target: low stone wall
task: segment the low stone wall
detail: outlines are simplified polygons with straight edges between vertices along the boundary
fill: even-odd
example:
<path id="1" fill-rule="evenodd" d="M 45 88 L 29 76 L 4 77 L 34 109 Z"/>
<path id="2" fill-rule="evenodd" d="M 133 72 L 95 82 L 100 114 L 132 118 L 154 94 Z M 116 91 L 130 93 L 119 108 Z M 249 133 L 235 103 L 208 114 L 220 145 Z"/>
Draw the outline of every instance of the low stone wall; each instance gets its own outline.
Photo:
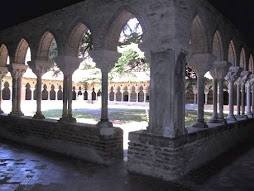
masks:
<path id="1" fill-rule="evenodd" d="M 128 170 L 134 172 L 169 180 L 177 179 L 192 170 L 200 167 L 224 152 L 239 142 L 249 136 L 253 135 L 254 131 L 254 119 L 250 119 L 236 122 L 226 125 L 212 125 L 214 126 L 203 130 L 199 130 L 191 128 L 188 129 L 189 134 L 175 138 L 167 138 L 150 134 L 146 131 L 132 132 L 129 135 L 128 166 Z"/>
<path id="2" fill-rule="evenodd" d="M 103 164 L 110 164 L 116 159 L 123 159 L 123 131 L 119 128 L 111 128 L 105 129 L 99 128 L 93 125 L 78 123 L 62 123 L 55 120 L 43 119 L 45 120 L 36 120 L 29 117 L 13 117 L 2 114 L 0 116 L 0 136 L 14 141 L 46 149 L 52 151 L 91 161 Z"/>

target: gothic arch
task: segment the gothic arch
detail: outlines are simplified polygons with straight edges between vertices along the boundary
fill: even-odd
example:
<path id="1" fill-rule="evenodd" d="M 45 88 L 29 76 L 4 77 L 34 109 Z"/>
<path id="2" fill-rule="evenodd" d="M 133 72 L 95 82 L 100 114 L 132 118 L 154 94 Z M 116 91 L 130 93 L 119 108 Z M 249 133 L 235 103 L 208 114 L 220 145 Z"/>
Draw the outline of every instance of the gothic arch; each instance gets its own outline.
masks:
<path id="1" fill-rule="evenodd" d="M 146 28 L 147 28 L 145 24 L 146 23 L 142 16 L 132 9 L 128 7 L 122 7 L 115 13 L 104 34 L 106 34 L 105 41 L 105 47 L 110 50 L 117 51 L 117 47 L 118 45 L 120 35 L 122 30 L 129 20 L 133 18 L 137 18 L 143 31 L 143 33 L 144 39 L 147 35 L 145 31 L 147 31 Z"/>
<path id="2" fill-rule="evenodd" d="M 192 24 L 191 25 L 190 35 L 191 35 L 190 43 L 192 44 L 194 48 L 194 52 L 197 53 L 204 53 L 208 52 L 207 37 L 204 26 L 199 16 L 197 15 L 193 20 Z"/>
<path id="3" fill-rule="evenodd" d="M 0 51 L 0 66 L 5 66 L 7 63 L 8 54 L 8 50 L 7 46 L 3 44 L 2 46 L 1 44 Z"/>
<path id="4" fill-rule="evenodd" d="M 247 69 L 246 64 L 246 57 L 244 48 L 241 49 L 240 58 L 240 67 L 244 69 L 245 71 Z"/>
<path id="5" fill-rule="evenodd" d="M 6 81 L 4 84 L 4 87 L 2 91 L 2 99 L 5 100 L 10 100 L 10 94 L 11 96 L 9 85 L 10 84 Z"/>
<path id="6" fill-rule="evenodd" d="M 221 61 L 224 60 L 223 55 L 223 49 L 221 36 L 218 30 L 217 30 L 214 35 L 213 40 L 212 54 L 217 57 L 217 61 Z"/>
<path id="7" fill-rule="evenodd" d="M 28 82 L 26 85 L 25 99 L 26 100 L 31 100 L 32 99 L 32 95 L 31 86 Z"/>
<path id="8" fill-rule="evenodd" d="M 248 62 L 249 66 L 249 71 L 253 73 L 254 73 L 254 64 L 253 57 L 251 54 L 249 58 L 249 64 Z"/>
<path id="9" fill-rule="evenodd" d="M 22 38 L 19 43 L 16 50 L 14 62 L 17 63 L 21 64 L 25 64 L 25 60 L 28 48 L 29 48 L 29 45 L 27 41 L 23 38 Z"/>
<path id="10" fill-rule="evenodd" d="M 39 44 L 39 48 L 37 54 L 37 58 L 40 60 L 48 60 L 49 56 L 50 49 L 53 39 L 55 39 L 54 35 L 50 32 L 48 31 L 46 32 L 45 32 L 41 39 Z"/>
<path id="11" fill-rule="evenodd" d="M 236 53 L 234 43 L 231 39 L 228 50 L 228 63 L 229 61 L 232 65 L 233 66 L 237 66 L 236 59 Z"/>
<path id="12" fill-rule="evenodd" d="M 72 30 L 72 31 L 69 38 L 68 43 L 67 52 L 65 52 L 69 55 L 76 57 L 78 56 L 80 44 L 83 37 L 85 33 L 89 30 L 84 24 L 80 23 Z"/>

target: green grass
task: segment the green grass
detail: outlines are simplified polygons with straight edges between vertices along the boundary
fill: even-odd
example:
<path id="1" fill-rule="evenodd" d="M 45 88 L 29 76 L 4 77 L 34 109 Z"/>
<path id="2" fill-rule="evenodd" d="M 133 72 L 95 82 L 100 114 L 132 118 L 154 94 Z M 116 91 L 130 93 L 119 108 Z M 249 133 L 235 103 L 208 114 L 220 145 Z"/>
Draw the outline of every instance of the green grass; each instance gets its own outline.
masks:
<path id="1" fill-rule="evenodd" d="M 142 122 L 147 121 L 147 113 L 145 109 L 136 109 L 116 108 L 110 108 L 109 111 L 109 119 L 113 122 L 117 124 L 124 124 L 132 122 Z M 78 119 L 92 119 L 96 121 L 100 120 L 100 111 L 86 112 L 88 111 L 85 112 L 81 110 L 73 110 L 73 117 L 77 118 Z M 58 119 L 62 117 L 62 110 L 60 109 L 56 109 L 54 110 L 48 110 L 43 112 L 43 113 L 47 119 L 48 118 Z M 197 116 L 197 112 L 195 111 L 187 111 L 187 113 L 185 119 L 185 126 L 191 126 L 195 123 Z M 204 117 L 206 121 L 209 121 L 212 117 L 212 112 L 205 112 Z"/>

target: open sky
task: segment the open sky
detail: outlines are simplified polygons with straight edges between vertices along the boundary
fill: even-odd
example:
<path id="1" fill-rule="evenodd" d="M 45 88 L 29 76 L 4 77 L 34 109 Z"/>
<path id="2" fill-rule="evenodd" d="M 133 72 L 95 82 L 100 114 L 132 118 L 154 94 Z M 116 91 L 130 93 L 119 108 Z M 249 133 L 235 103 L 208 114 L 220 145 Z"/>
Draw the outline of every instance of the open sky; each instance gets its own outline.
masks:
<path id="1" fill-rule="evenodd" d="M 10 27 L 17 24 L 45 14 L 62 8 L 82 1 L 82 0 L 30 0 L 1 0 L 0 5 L 0 30 Z M 250 46 L 254 49 L 254 7 L 250 4 L 253 4 L 253 0 L 207 0 L 212 4 L 230 20 L 235 24 L 240 31 L 246 38 L 248 41 Z"/>

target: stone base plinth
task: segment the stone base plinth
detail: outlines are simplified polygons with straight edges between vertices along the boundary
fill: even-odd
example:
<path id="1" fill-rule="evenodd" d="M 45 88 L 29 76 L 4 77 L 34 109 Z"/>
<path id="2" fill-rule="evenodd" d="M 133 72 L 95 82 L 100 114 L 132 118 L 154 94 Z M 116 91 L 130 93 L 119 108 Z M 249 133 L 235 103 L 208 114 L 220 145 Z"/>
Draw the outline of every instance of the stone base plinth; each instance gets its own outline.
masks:
<path id="1" fill-rule="evenodd" d="M 64 154 L 89 161 L 104 164 L 110 164 L 119 159 L 123 159 L 123 133 L 122 129 L 113 127 L 106 129 L 99 128 L 94 125 L 79 123 L 63 123 L 55 120 L 45 119 L 41 120 L 28 117 L 18 117 L 8 116 L 4 114 L 0 114 L 0 137 L 2 137 L 14 141 L 38 147 L 52 151 Z"/>
<path id="2" fill-rule="evenodd" d="M 200 167 L 224 152 L 235 144 L 249 136 L 253 135 L 254 131 L 254 119 L 247 119 L 247 120 L 235 122 L 226 125 L 218 124 L 212 124 L 213 127 L 210 127 L 205 129 L 187 128 L 189 134 L 175 138 L 167 138 L 150 134 L 146 131 L 132 132 L 129 135 L 128 166 L 129 171 L 169 180 L 177 179 L 192 170 Z"/>

